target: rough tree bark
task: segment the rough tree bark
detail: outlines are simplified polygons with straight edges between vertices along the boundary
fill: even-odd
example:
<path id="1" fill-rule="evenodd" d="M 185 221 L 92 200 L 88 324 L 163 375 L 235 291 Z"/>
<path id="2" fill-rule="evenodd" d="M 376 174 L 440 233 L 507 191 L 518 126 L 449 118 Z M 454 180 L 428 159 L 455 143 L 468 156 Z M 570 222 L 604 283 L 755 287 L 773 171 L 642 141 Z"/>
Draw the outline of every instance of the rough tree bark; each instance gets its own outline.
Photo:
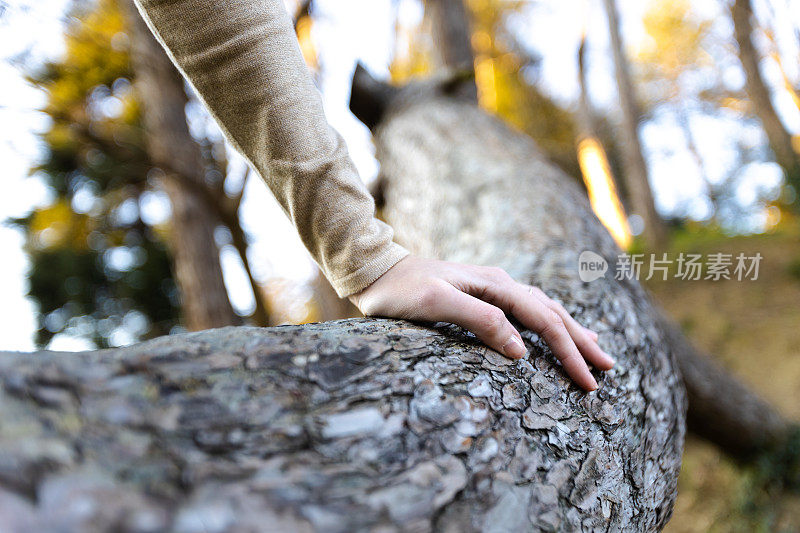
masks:
<path id="1" fill-rule="evenodd" d="M 438 530 L 449 531 L 600 530 L 656 530 L 664 526 L 671 512 L 683 441 L 685 400 L 682 385 L 646 297 L 635 283 L 603 279 L 586 285 L 575 277 L 575 250 L 590 248 L 610 258 L 616 251 L 611 239 L 590 215 L 580 190 L 547 163 L 532 142 L 467 104 L 434 97 L 391 114 L 375 133 L 388 180 L 387 211 L 403 241 L 420 251 L 471 262 L 500 264 L 520 280 L 533 281 L 566 304 L 584 323 L 600 332 L 603 346 L 618 357 L 618 367 L 598 377 L 602 389 L 589 395 L 575 388 L 537 335 L 524 333 L 532 353 L 522 361 L 509 361 L 454 328 L 429 329 L 396 321 L 366 319 L 271 329 L 234 328 L 166 338 L 124 349 L 76 354 L 3 355 L 0 359 L 2 381 L 0 514 L 12 531 L 66 525 L 64 529 L 213 531 L 258 529 L 271 524 L 276 531 Z M 421 96 L 415 86 L 403 94 Z"/>
<path id="2" fill-rule="evenodd" d="M 531 354 L 521 361 L 511 361 L 477 343 L 474 337 L 452 326 L 425 327 L 394 320 L 365 319 L 265 329 L 230 328 L 163 338 L 123 349 L 78 353 L 0 354 L 0 529 L 15 531 L 300 531 L 523 531 L 527 530 L 648 531 L 663 527 L 671 512 L 684 432 L 685 395 L 658 315 L 637 283 L 604 278 L 584 284 L 575 275 L 576 251 L 589 248 L 610 259 L 617 248 L 592 215 L 578 187 L 546 161 L 531 141 L 469 105 L 443 97 L 435 85 L 413 85 L 394 95 L 390 111 L 378 117 L 376 139 L 388 184 L 386 211 L 402 240 L 419 251 L 470 262 L 500 264 L 520 280 L 535 282 L 560 300 L 585 324 L 600 332 L 602 346 L 619 358 L 615 370 L 599 375 L 600 391 L 585 394 L 573 385 L 537 335 L 524 333 Z"/>
<path id="3" fill-rule="evenodd" d="M 151 159 L 165 170 L 163 185 L 170 199 L 171 207 L 170 247 L 175 277 L 180 291 L 184 325 L 191 331 L 236 324 L 240 322 L 230 303 L 223 279 L 218 250 L 214 238 L 214 230 L 217 224 L 216 214 L 207 206 L 201 190 L 205 188 L 204 172 L 199 148 L 191 136 L 185 118 L 185 108 L 187 101 L 182 78 L 148 29 L 131 2 L 125 1 L 131 36 L 131 59 L 135 76 L 135 86 L 143 103 L 143 120 L 146 132 L 147 150 Z"/>
<path id="4" fill-rule="evenodd" d="M 449 84 L 420 84 L 399 90 L 383 87 L 360 67 L 354 78 L 353 98 L 360 99 L 365 91 L 384 103 L 373 105 L 384 110 L 373 130 L 381 167 L 382 214 L 395 229 L 397 240 L 419 255 L 463 262 L 501 266 L 520 281 L 533 282 L 562 300 L 565 306 L 586 320 L 591 306 L 584 298 L 602 295 L 618 305 L 626 290 L 633 290 L 640 323 L 654 321 L 666 340 L 659 340 L 675 355 L 690 402 L 688 418 L 693 429 L 731 455 L 743 460 L 780 443 L 790 429 L 787 422 L 769 405 L 691 345 L 676 326 L 663 316 L 637 284 L 622 291 L 618 281 L 602 279 L 583 285 L 576 274 L 578 254 L 586 249 L 601 254 L 612 266 L 619 251 L 592 212 L 579 185 L 548 162 L 530 139 L 513 131 L 471 105 L 448 97 Z M 615 346 L 605 350 L 614 355 Z"/>
<path id="5" fill-rule="evenodd" d="M 643 236 L 647 245 L 657 248 L 663 246 L 666 236 L 666 230 L 663 222 L 656 210 L 648 178 L 648 170 L 643 154 L 638 128 L 639 128 L 640 114 L 631 78 L 629 65 L 622 40 L 615 0 L 603 0 L 608 23 L 622 118 L 622 126 L 620 130 L 622 137 L 621 149 L 624 167 L 623 180 L 630 201 L 629 210 L 643 218 L 644 224 Z"/>
<path id="6" fill-rule="evenodd" d="M 800 155 L 795 150 L 792 143 L 792 137 L 781 121 L 772 103 L 770 93 L 760 71 L 760 56 L 753 43 L 752 37 L 753 29 L 752 22 L 753 14 L 750 0 L 736 0 L 731 7 L 735 38 L 738 45 L 740 61 L 745 74 L 745 87 L 749 98 L 753 106 L 753 110 L 761 123 L 776 161 L 783 168 L 787 183 L 792 184 L 800 193 Z"/>

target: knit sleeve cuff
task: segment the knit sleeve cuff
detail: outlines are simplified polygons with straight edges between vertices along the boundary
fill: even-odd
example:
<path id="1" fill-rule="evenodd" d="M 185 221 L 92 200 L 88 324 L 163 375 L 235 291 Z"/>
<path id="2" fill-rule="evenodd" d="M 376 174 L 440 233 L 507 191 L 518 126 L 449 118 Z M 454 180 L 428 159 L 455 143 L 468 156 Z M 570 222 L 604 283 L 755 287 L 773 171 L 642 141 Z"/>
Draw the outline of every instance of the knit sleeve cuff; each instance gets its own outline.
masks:
<path id="1" fill-rule="evenodd" d="M 392 242 L 385 250 L 359 268 L 359 269 L 340 278 L 331 280 L 331 284 L 339 297 L 343 298 L 356 293 L 364 289 L 381 276 L 398 262 L 409 254 L 408 250 L 396 243 Z"/>

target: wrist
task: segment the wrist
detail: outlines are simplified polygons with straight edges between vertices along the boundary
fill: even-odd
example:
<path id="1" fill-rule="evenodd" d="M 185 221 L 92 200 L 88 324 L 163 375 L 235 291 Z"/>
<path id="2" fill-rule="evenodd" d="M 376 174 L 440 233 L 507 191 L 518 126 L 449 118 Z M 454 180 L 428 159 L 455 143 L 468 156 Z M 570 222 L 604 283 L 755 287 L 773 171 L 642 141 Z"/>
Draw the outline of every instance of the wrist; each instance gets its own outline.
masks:
<path id="1" fill-rule="evenodd" d="M 371 314 L 366 301 L 381 285 L 386 285 L 387 280 L 411 261 L 413 256 L 409 253 L 408 253 L 392 265 L 384 272 L 368 285 L 359 291 L 348 296 L 348 300 L 354 305 L 366 316 L 370 316 Z"/>

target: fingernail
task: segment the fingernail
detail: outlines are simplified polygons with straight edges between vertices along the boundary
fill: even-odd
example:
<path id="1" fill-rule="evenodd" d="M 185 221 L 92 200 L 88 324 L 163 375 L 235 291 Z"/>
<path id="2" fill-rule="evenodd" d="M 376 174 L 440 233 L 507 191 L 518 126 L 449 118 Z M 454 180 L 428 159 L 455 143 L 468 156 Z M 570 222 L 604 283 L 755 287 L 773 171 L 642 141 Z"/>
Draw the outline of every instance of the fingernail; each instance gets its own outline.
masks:
<path id="1" fill-rule="evenodd" d="M 611 356 L 605 352 L 603 352 L 603 354 L 607 359 L 610 365 L 612 365 L 612 366 L 616 364 L 616 360 Z"/>
<path id="2" fill-rule="evenodd" d="M 517 359 L 522 358 L 526 354 L 526 350 L 523 344 L 517 337 L 512 335 L 507 342 L 502 348 L 505 355 L 509 357 Z"/>
<path id="3" fill-rule="evenodd" d="M 598 389 L 598 385 L 596 381 L 593 376 L 590 376 L 591 381 L 590 382 L 590 391 L 593 391 Z"/>

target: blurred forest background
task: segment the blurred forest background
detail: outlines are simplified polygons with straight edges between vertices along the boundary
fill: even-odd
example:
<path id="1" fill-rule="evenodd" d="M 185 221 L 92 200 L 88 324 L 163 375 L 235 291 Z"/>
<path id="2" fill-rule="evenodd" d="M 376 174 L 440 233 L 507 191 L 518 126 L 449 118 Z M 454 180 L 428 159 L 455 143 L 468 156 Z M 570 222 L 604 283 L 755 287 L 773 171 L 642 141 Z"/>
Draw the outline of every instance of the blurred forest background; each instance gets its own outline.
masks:
<path id="1" fill-rule="evenodd" d="M 465 0 L 479 104 L 533 137 L 556 164 L 585 186 L 597 214 L 623 249 L 646 251 L 763 254 L 762 269 L 758 281 L 652 281 L 648 287 L 691 336 L 792 419 L 800 419 L 800 221 L 800 7 L 787 0 L 650 0 L 643 2 L 604 0 Z M 41 191 L 33 203 L 14 199 L 15 190 L 4 190 L 5 228 L 19 235 L 26 259 L 24 279 L 2 280 L 21 287 L 35 307 L 35 346 L 56 348 L 116 346 L 179 331 L 236 324 L 269 325 L 327 320 L 357 315 L 313 269 L 300 266 L 301 276 L 276 275 L 263 265 L 286 255 L 304 253 L 285 222 L 254 230 L 244 207 L 278 212 L 277 205 L 264 199 L 264 187 L 229 146 L 124 0 L 72 0 L 58 5 L 59 54 L 42 55 L 33 48 L 7 47 L 3 75 L 18 76 L 43 95 L 31 111 L 37 114 L 36 154 L 27 158 L 28 174 Z M 800 497 L 765 485 L 763 468 L 737 465 L 703 443 L 688 441 L 672 531 L 800 531 Z M 434 29 L 437 12 L 420 0 L 385 0 L 385 75 L 400 84 L 458 63 Z M 369 47 L 337 26 L 336 1 L 287 1 L 306 60 L 328 103 L 331 95 L 346 102 L 346 82 L 355 64 L 332 57 L 333 43 L 347 38 L 354 49 Z M 36 3 L 0 1 L 0 42 L 23 41 L 14 25 L 41 15 Z M 1 103 L 3 139 L 14 145 L 20 105 L 9 88 Z M 367 180 L 375 176 L 374 161 L 363 163 L 369 133 L 361 127 L 360 138 L 343 131 Z M 340 3 L 348 16 L 361 10 L 365 1 Z M 274 233 L 266 252 L 260 236 Z M 8 307 L 3 319 L 23 311 Z"/>

